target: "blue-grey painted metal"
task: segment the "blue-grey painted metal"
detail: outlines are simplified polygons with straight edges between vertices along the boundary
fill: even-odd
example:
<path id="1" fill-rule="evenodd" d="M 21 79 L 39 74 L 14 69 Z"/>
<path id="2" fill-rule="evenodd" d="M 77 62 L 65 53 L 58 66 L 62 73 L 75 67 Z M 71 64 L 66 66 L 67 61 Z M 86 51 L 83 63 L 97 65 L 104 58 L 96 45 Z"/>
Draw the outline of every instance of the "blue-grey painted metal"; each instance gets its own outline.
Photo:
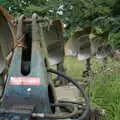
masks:
<path id="1" fill-rule="evenodd" d="M 21 72 L 21 68 L 22 60 L 21 55 L 22 57 L 22 49 L 24 49 L 20 47 L 16 47 L 16 48 L 13 55 L 11 64 L 10 65 L 8 74 L 7 81 L 1 104 L 0 109 L 0 111 L 4 110 L 11 111 L 13 110 L 17 112 L 16 113 L 0 114 L 0 119 L 2 119 L 6 118 L 10 120 L 30 120 L 31 114 L 33 111 L 34 109 L 34 112 L 45 113 L 50 113 L 52 112 L 51 109 L 48 94 L 48 87 L 49 83 L 48 76 L 46 69 L 46 67 L 44 61 L 45 57 L 43 57 L 43 52 L 41 52 L 40 42 L 34 35 L 35 30 L 32 34 L 32 48 L 30 66 L 30 73 L 26 76 L 24 76 Z M 33 85 L 16 85 L 11 84 L 12 77 L 32 77 L 39 78 L 40 82 L 40 85 L 35 86 Z M 25 111 L 29 114 L 17 114 Z M 40 118 L 38 118 L 35 120 L 40 120 Z M 22 30 L 18 32 L 21 32 L 22 34 Z M 20 28 L 22 28 L 21 26 Z"/>

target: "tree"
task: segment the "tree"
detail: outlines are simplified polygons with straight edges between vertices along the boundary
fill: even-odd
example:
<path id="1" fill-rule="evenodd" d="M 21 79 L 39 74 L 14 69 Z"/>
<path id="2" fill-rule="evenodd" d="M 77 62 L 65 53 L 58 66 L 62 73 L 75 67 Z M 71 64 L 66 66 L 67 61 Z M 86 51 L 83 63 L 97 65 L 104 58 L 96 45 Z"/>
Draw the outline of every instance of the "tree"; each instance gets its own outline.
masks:
<path id="1" fill-rule="evenodd" d="M 30 5 L 31 1 L 29 0 L 6 0 L 6 1 L 2 3 L 2 7 L 3 6 L 12 14 L 16 16 L 19 14 L 25 13 L 24 12 L 25 8 Z"/>
<path id="2" fill-rule="evenodd" d="M 110 31 L 115 28 L 118 23 L 116 22 L 120 21 L 120 15 L 119 8 L 120 10 L 119 0 L 76 0 L 16 0 L 10 1 L 12 0 L 6 0 L 3 4 L 11 13 L 17 16 L 18 15 L 23 13 L 27 15 L 27 16 L 31 16 L 35 11 L 38 15 L 43 16 L 47 16 L 52 19 L 61 19 L 65 26 L 65 39 L 69 39 L 70 36 L 77 30 L 84 29 L 85 27 L 92 26 L 96 31 L 97 32 L 102 31 L 100 32 Z"/>

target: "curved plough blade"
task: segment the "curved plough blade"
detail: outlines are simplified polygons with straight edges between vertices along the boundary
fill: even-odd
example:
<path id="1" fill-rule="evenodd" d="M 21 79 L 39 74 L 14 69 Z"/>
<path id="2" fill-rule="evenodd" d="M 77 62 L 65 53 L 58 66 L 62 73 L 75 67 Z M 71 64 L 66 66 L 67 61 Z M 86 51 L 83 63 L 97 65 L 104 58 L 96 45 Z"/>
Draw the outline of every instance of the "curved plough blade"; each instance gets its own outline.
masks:
<path id="1" fill-rule="evenodd" d="M 45 39 L 47 49 L 48 53 L 48 60 L 50 65 L 53 65 L 58 64 L 62 62 L 63 62 L 64 58 L 64 46 L 63 35 L 63 31 L 62 22 L 61 24 L 60 20 L 56 20 L 51 23 L 53 24 L 50 24 L 48 28 L 44 29 Z"/>
<path id="2" fill-rule="evenodd" d="M 67 41 L 67 43 L 65 45 L 65 55 L 68 56 L 75 56 L 79 59 L 77 60 L 85 60 L 89 58 L 90 58 L 91 54 L 91 44 L 89 39 L 89 35 L 91 30 L 91 27 L 87 27 L 89 28 L 85 28 L 83 31 L 79 31 L 75 32 L 71 39 Z"/>
<path id="3" fill-rule="evenodd" d="M 3 70 L 4 68 L 6 61 L 5 63 L 6 58 L 11 51 L 14 45 L 14 43 L 12 33 L 10 27 L 7 20 L 2 11 L 0 11 L 0 74 Z"/>
<path id="4" fill-rule="evenodd" d="M 96 56 L 96 58 L 101 59 L 107 58 L 109 56 L 113 56 L 114 52 L 114 51 L 111 45 L 107 44 L 106 45 L 100 46 L 97 51 Z"/>

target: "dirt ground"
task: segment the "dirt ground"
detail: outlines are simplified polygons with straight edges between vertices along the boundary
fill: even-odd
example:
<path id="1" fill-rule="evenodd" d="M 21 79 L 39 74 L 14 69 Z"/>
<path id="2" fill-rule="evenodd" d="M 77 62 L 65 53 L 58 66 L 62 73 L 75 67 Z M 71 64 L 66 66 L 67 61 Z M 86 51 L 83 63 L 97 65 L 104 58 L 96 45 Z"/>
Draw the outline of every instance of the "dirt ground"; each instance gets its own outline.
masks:
<path id="1" fill-rule="evenodd" d="M 78 101 L 79 96 L 79 92 L 78 92 L 77 88 L 72 85 L 66 85 L 64 86 L 57 87 L 55 88 L 56 92 L 56 95 L 58 100 L 65 100 Z"/>

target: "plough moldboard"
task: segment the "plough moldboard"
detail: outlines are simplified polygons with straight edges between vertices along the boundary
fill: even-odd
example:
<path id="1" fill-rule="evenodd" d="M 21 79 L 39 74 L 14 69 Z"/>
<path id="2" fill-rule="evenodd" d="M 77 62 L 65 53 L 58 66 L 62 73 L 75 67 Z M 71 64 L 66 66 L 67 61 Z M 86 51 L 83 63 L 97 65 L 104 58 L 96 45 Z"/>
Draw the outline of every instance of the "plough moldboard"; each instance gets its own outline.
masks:
<path id="1" fill-rule="evenodd" d="M 61 22 L 59 20 L 53 21 L 48 20 L 50 19 L 45 18 L 41 18 L 36 14 L 32 14 L 32 18 L 28 18 L 23 15 L 20 16 L 18 20 L 11 19 L 7 19 L 7 12 L 2 9 L 0 13 L 0 54 L 0 80 L 1 82 L 0 86 L 1 92 L 0 115 L 0 120 L 46 120 L 55 119 L 53 120 L 60 119 L 58 120 L 65 119 L 70 119 L 83 120 L 88 115 L 89 111 L 89 102 L 88 98 L 84 92 L 84 91 L 75 80 L 65 75 L 61 72 L 55 71 L 57 70 L 50 69 L 50 65 L 56 65 L 62 70 L 63 65 L 60 65 L 64 62 L 63 30 Z M 56 100 L 54 87 L 53 86 L 51 77 L 51 73 L 68 80 L 70 82 L 79 90 L 81 94 L 84 99 L 83 103 L 61 100 Z"/>

